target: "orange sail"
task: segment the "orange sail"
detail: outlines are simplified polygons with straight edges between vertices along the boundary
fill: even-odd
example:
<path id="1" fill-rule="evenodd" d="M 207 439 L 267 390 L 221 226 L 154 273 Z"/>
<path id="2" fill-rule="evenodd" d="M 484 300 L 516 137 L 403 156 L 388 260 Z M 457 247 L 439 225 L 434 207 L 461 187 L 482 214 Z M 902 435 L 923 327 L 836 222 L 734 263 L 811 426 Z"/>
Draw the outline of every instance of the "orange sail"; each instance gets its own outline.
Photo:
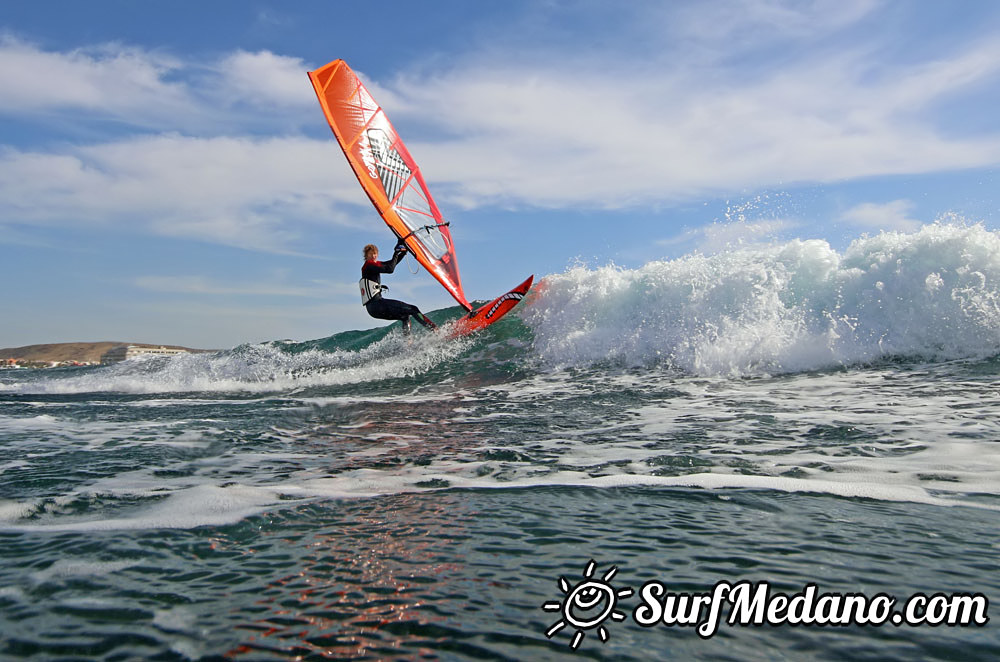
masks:
<path id="1" fill-rule="evenodd" d="M 450 231 L 428 190 L 419 169 L 382 109 L 356 75 L 343 60 L 336 60 L 308 74 L 336 138 L 363 188 L 383 219 L 398 237 L 403 239 L 418 262 L 428 270 L 466 310 L 473 310 L 463 292 Z"/>

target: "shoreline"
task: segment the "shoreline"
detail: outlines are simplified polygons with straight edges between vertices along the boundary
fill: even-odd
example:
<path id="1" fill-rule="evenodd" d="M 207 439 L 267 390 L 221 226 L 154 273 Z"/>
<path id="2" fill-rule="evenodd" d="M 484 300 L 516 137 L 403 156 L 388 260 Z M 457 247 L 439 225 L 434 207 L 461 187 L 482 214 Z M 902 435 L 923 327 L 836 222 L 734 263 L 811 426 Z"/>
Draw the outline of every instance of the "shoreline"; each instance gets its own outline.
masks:
<path id="1" fill-rule="evenodd" d="M 116 341 L 100 341 L 96 342 L 72 342 L 28 345 L 26 346 L 0 349 L 0 362 L 8 362 L 12 360 L 18 363 L 47 364 L 58 363 L 99 364 L 103 355 L 113 348 L 126 345 L 148 348 L 158 348 L 175 349 L 195 353 L 218 351 L 210 349 L 198 349 L 177 345 Z"/>

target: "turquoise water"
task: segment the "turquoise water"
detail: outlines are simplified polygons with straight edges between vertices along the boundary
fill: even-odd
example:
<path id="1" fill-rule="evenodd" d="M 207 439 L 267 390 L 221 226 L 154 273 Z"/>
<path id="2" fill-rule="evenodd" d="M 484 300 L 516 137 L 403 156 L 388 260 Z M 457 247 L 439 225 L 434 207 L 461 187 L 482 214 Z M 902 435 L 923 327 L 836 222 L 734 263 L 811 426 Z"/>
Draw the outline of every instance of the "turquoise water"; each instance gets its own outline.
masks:
<path id="1" fill-rule="evenodd" d="M 533 297 L 484 335 L 456 342 L 425 334 L 408 340 L 394 326 L 311 341 L 243 346 L 218 354 L 131 361 L 111 367 L 0 372 L 0 657 L 12 659 L 652 659 L 774 660 L 853 659 L 988 660 L 1000 657 L 998 625 L 748 626 L 724 623 L 706 640 L 691 627 L 640 626 L 634 617 L 644 582 L 659 581 L 674 592 L 709 593 L 718 582 L 764 582 L 792 596 L 814 582 L 820 591 L 906 598 L 917 593 L 980 593 L 994 610 L 1000 591 L 996 560 L 1000 546 L 1000 254 L 996 235 L 979 228 L 932 226 L 914 235 L 880 235 L 839 254 L 818 243 L 800 242 L 646 265 L 639 270 L 579 268 L 545 278 Z M 610 585 L 635 591 L 616 602 L 623 619 L 602 622 L 606 634 L 571 624 L 546 637 L 561 614 L 542 609 L 585 578 L 591 559 L 598 579 L 616 567 Z M 453 308 L 431 314 L 440 323 L 459 314 Z"/>

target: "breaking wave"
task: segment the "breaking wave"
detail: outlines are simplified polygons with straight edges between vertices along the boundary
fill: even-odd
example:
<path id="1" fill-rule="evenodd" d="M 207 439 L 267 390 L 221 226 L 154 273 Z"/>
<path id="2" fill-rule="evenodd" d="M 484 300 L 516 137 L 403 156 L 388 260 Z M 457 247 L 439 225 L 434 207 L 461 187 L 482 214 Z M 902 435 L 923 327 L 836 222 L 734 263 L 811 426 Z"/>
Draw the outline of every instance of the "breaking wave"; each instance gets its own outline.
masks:
<path id="1" fill-rule="evenodd" d="M 545 365 L 567 367 L 608 361 L 642 365 L 660 362 L 692 375 L 741 376 L 805 371 L 903 357 L 937 360 L 990 357 L 1000 352 L 1000 235 L 979 225 L 964 226 L 933 224 L 911 234 L 888 232 L 855 240 L 841 255 L 822 240 L 795 240 L 779 245 L 732 250 L 709 256 L 694 254 L 676 260 L 651 262 L 638 269 L 576 267 L 548 278 L 522 315 L 532 332 L 535 356 Z"/>

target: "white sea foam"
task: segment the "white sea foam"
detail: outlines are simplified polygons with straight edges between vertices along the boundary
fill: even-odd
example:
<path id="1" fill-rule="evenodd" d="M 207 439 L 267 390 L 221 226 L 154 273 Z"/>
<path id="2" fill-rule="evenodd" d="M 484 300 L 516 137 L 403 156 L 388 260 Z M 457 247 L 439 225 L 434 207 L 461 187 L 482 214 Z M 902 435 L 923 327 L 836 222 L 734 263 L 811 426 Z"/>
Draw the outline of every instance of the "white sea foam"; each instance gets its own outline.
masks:
<path id="1" fill-rule="evenodd" d="M 12 530 L 79 531 L 145 529 L 186 529 L 209 525 L 222 525 L 234 523 L 263 512 L 286 499 L 289 492 L 296 492 L 296 487 L 257 487 L 242 485 L 221 485 L 201 484 L 158 495 L 164 498 L 155 502 L 112 517 L 103 518 L 62 516 L 54 519 L 43 519 L 35 522 L 7 521 L 3 527 Z M 139 496 L 155 496 L 154 492 L 147 492 Z"/>
<path id="2" fill-rule="evenodd" d="M 821 240 L 796 240 L 780 245 L 735 249 L 712 255 L 691 255 L 673 261 L 653 262 L 637 269 L 575 267 L 563 274 L 547 277 L 522 315 L 534 332 L 536 354 L 544 364 L 557 367 L 578 366 L 610 360 L 635 365 L 666 363 L 689 374 L 735 376 L 794 372 L 836 365 L 847 365 L 899 355 L 942 358 L 985 357 L 1000 353 L 1000 234 L 978 226 L 933 224 L 911 234 L 891 232 L 855 240 L 842 255 Z"/>
<path id="3" fill-rule="evenodd" d="M 37 507 L 35 500 L 27 501 L 20 501 L 5 499 L 0 501 L 0 522 L 14 522 L 30 515 Z"/>
<path id="4" fill-rule="evenodd" d="M 101 576 L 108 575 L 139 564 L 137 560 L 107 562 L 94 560 L 72 559 L 60 559 L 45 569 L 33 572 L 29 575 L 35 583 L 42 583 L 88 576 Z"/>
<path id="5" fill-rule="evenodd" d="M 169 609 L 158 609 L 154 611 L 153 625 L 166 632 L 192 634 L 197 633 L 198 619 L 198 615 L 193 611 L 185 607 L 174 607 Z"/>
<path id="6" fill-rule="evenodd" d="M 271 343 L 241 346 L 227 352 L 159 357 L 142 357 L 77 375 L 66 375 L 38 378 L 7 384 L 4 390 L 25 393 L 67 394 L 101 392 L 117 392 L 143 394 L 199 392 L 240 392 L 259 393 L 284 392 L 319 386 L 337 386 L 420 374 L 461 353 L 468 344 L 467 340 L 446 340 L 442 334 L 421 334 L 413 341 L 397 331 L 356 351 L 341 350 L 325 351 L 315 349 L 290 354 Z"/>
<path id="7" fill-rule="evenodd" d="M 163 421 L 135 421 L 123 422 L 99 420 L 75 420 L 49 415 L 29 417 L 0 416 L 0 438 L 3 438 L 7 449 L 23 449 L 24 454 L 17 462 L 45 456 L 72 446 L 96 450 L 116 450 L 128 446 L 168 445 L 172 447 L 199 447 L 211 441 L 210 435 L 215 432 L 214 423 L 210 421 L 193 422 L 185 420 Z M 16 467 L 17 463 L 0 465 L 0 472 L 5 467 Z"/>
<path id="8" fill-rule="evenodd" d="M 903 482 L 885 483 L 881 474 L 862 479 L 795 478 L 791 477 L 710 472 L 694 473 L 677 476 L 661 476 L 625 473 L 591 477 L 582 472 L 566 471 L 534 476 L 529 471 L 519 478 L 504 481 L 474 476 L 468 465 L 439 465 L 422 471 L 405 470 L 392 472 L 368 470 L 361 470 L 333 478 L 320 478 L 304 482 L 299 493 L 303 496 L 334 498 L 367 498 L 403 493 L 426 492 L 428 483 L 439 481 L 443 487 L 470 489 L 512 489 L 529 487 L 560 486 L 603 488 L 622 487 L 691 487 L 715 490 L 742 489 L 770 490 L 783 492 L 825 494 L 851 498 L 862 498 L 953 507 L 960 506 L 1000 511 L 1000 504 L 973 501 L 958 494 L 951 494 Z M 975 487 L 988 487 L 990 494 L 998 495 L 995 483 L 975 485 Z"/>

